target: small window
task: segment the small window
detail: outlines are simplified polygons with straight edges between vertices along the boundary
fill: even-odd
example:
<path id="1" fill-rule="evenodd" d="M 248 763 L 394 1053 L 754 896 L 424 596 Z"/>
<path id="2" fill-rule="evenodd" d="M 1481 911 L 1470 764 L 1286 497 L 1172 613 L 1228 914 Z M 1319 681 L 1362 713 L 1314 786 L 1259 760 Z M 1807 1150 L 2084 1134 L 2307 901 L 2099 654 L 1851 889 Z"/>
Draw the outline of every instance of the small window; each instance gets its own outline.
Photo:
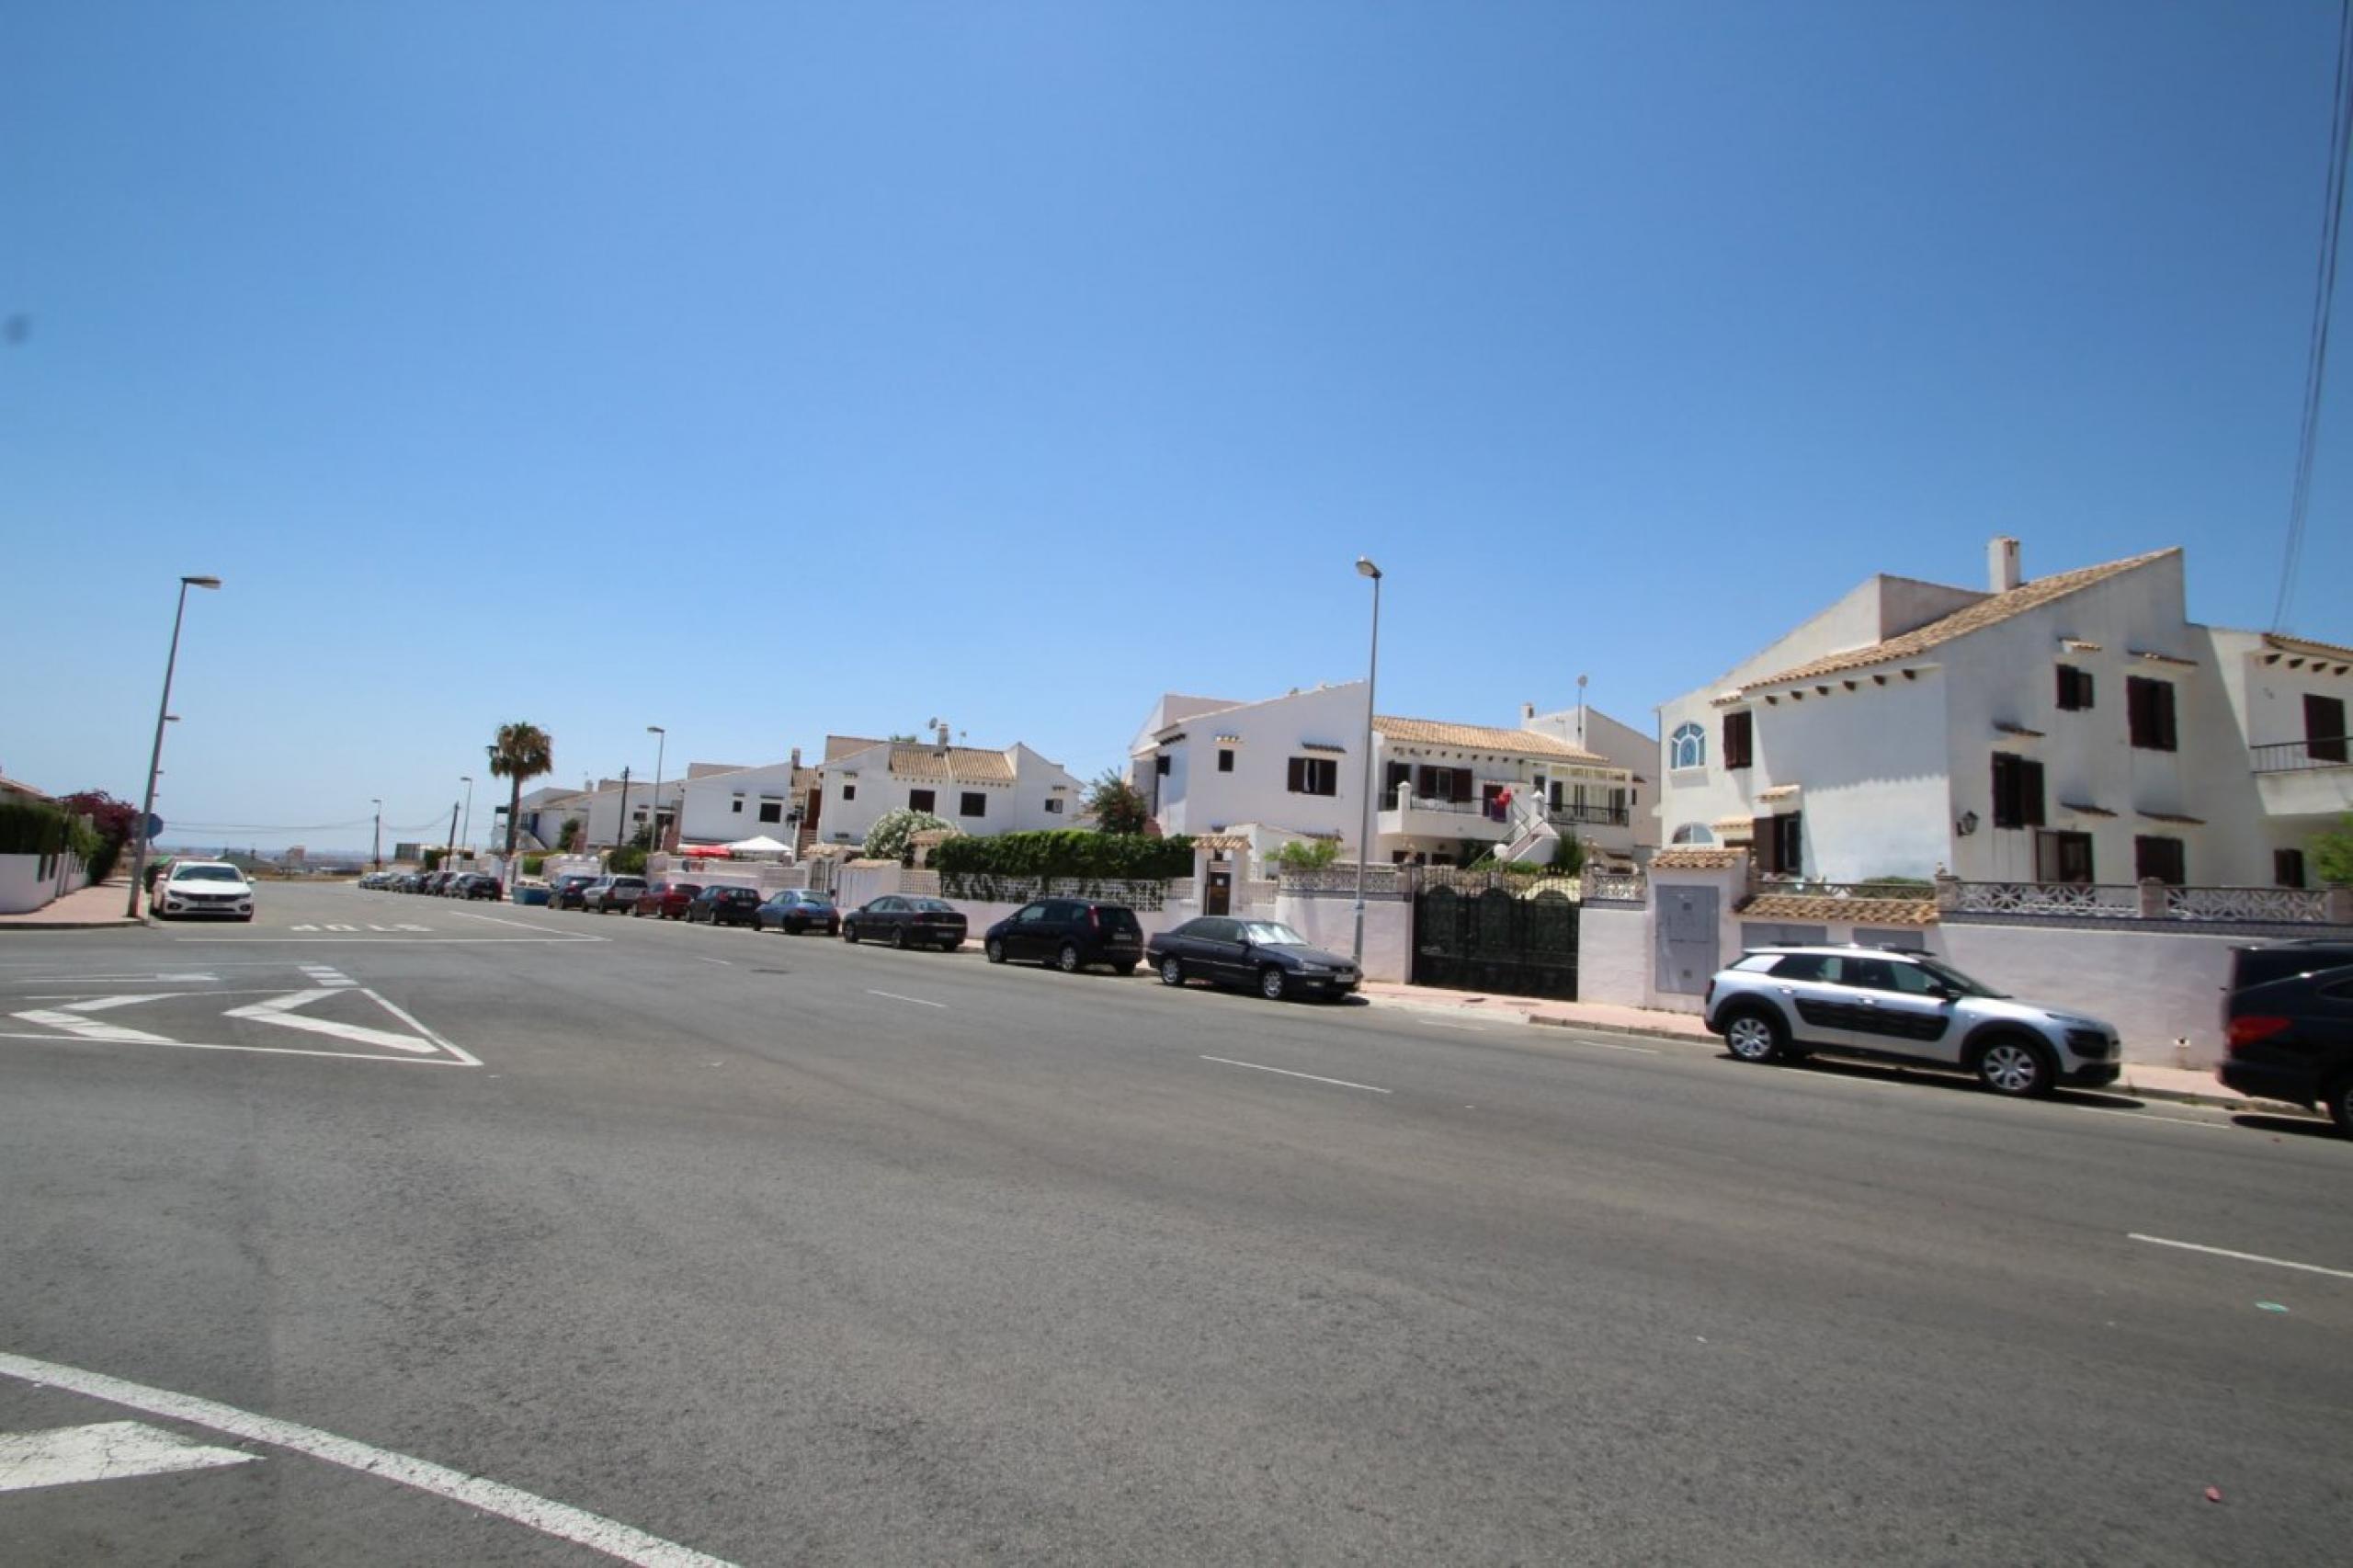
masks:
<path id="1" fill-rule="evenodd" d="M 1775 979 L 1836 983 L 1842 982 L 1842 960 L 1838 956 L 1812 953 L 1786 955 L 1775 964 L 1772 971 Z"/>
<path id="2" fill-rule="evenodd" d="M 1898 989 L 1894 976 L 1895 966 L 1886 960 L 1874 958 L 1851 958 L 1843 960 L 1846 972 L 1842 983 L 1864 989 L 1885 993 L 1893 992 Z"/>
<path id="3" fill-rule="evenodd" d="M 1712 845 L 1715 841 L 1713 833 L 1710 825 L 1694 823 L 1687 823 L 1675 827 L 1670 837 L 1670 843 L 1677 845 Z"/>
<path id="4" fill-rule="evenodd" d="M 1670 736 L 1670 767 L 1677 769 L 1699 768 L 1705 767 L 1705 733 L 1701 726 L 1695 722 L 1687 722 L 1677 728 Z"/>
<path id="5" fill-rule="evenodd" d="M 1161 753 L 1154 757 L 1154 771 L 1157 776 L 1165 777 L 1170 775 L 1172 759 L 1166 753 Z"/>
<path id="6" fill-rule="evenodd" d="M 733 797 L 731 804 L 731 809 L 733 813 L 740 814 L 744 812 L 745 799 L 741 796 Z"/>
<path id="7" fill-rule="evenodd" d="M 1336 796 L 1337 778 L 1337 760 L 1330 757 L 1295 757 L 1289 758 L 1289 792 L 1328 797 Z"/>
<path id="8" fill-rule="evenodd" d="M 1752 851 L 1758 858 L 1758 869 L 1772 875 L 1798 876 L 1802 874 L 1802 813 L 1792 812 L 1753 819 Z"/>
<path id="9" fill-rule="evenodd" d="M 1384 764 L 1381 800 L 1385 804 L 1394 804 L 1399 785 L 1409 785 L 1412 778 L 1412 765 L 1404 762 L 1391 761 Z"/>
<path id="10" fill-rule="evenodd" d="M 1234 751 L 1231 748 L 1219 748 L 1217 755 L 1217 770 L 1221 773 L 1232 773 L 1234 769 Z"/>
<path id="11" fill-rule="evenodd" d="M 841 799 L 845 801 L 854 801 L 857 796 L 857 786 L 853 783 L 845 783 L 842 787 Z"/>
<path id="12" fill-rule="evenodd" d="M 1995 753 L 1992 760 L 1993 826 L 1997 829 L 2040 827 L 2045 821 L 2042 763 L 2008 753 Z"/>
<path id="13" fill-rule="evenodd" d="M 2135 748 L 2170 752 L 2177 750 L 2174 686 L 2171 682 L 2135 676 L 2127 678 L 2128 721 L 2131 745 Z"/>
<path id="14" fill-rule="evenodd" d="M 773 824 L 781 822 L 783 814 L 783 801 L 774 799 L 763 799 L 759 803 L 757 820 L 764 824 Z"/>
<path id="15" fill-rule="evenodd" d="M 2283 888 L 2301 889 L 2306 886 L 2304 855 L 2301 849 L 2286 848 L 2274 851 L 2274 884 Z"/>
<path id="16" fill-rule="evenodd" d="M 2154 879 L 2171 886 L 2186 885 L 2186 869 L 2183 840 L 2175 837 L 2143 835 L 2135 837 L 2136 879 Z"/>
<path id="17" fill-rule="evenodd" d="M 2036 878 L 2040 882 L 2089 884 L 2094 881 L 2093 840 L 2088 833 L 2051 831 L 2039 833 L 2036 837 Z"/>
<path id="18" fill-rule="evenodd" d="M 1060 797 L 1049 797 L 1044 803 L 1044 810 L 1049 814 L 1063 814 L 1063 800 Z"/>
<path id="19" fill-rule="evenodd" d="M 2095 706 L 2093 676 L 2088 672 L 2074 665 L 2061 665 L 2057 666 L 2056 705 L 2059 710 L 2073 711 L 2092 710 Z"/>
<path id="20" fill-rule="evenodd" d="M 1747 709 L 1725 714 L 1722 722 L 1722 741 L 1723 766 L 1727 770 L 1746 769 L 1753 765 L 1753 712 Z"/>
<path id="21" fill-rule="evenodd" d="M 2302 702 L 2306 736 L 2306 756 L 2311 759 L 2343 763 L 2348 760 L 2346 704 L 2339 699 L 2305 693 Z"/>
<path id="22" fill-rule="evenodd" d="M 936 809 L 936 793 L 933 790 L 911 790 L 909 793 L 909 809 L 926 813 L 934 812 Z"/>
<path id="23" fill-rule="evenodd" d="M 970 818 L 979 818 L 985 816 L 986 801 L 985 793 L 977 791 L 962 791 L 960 815 Z"/>

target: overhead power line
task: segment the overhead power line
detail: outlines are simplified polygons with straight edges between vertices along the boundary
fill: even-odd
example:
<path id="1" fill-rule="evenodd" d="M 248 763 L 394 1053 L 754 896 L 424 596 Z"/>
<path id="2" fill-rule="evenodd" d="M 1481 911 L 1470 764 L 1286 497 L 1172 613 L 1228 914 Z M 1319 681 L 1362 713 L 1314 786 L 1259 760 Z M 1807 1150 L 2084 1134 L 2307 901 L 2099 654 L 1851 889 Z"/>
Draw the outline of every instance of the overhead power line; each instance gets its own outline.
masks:
<path id="1" fill-rule="evenodd" d="M 2340 22 L 2324 216 L 2298 450 L 2280 580 L 2271 629 L 2283 631 L 2290 605 L 2307 523 L 2325 370 L 2348 159 L 2348 142 L 2353 142 L 2353 0 L 2340 0 Z"/>

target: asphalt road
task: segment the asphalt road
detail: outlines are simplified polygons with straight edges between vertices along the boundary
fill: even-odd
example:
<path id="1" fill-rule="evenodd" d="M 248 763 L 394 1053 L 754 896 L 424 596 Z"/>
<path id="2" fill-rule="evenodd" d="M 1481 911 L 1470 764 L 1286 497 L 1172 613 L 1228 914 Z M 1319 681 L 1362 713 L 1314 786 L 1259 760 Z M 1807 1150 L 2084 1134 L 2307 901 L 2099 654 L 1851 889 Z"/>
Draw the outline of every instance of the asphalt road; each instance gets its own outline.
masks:
<path id="1" fill-rule="evenodd" d="M 0 1434 L 53 1433 L 130 1420 L 215 1448 L 202 1469 L 11 1489 L 0 1437 L 0 1558 L 11 1563 L 594 1563 L 585 1516 L 731 1562 L 2312 1562 L 2341 1560 L 2353 1522 L 2353 1147 L 2303 1124 L 2097 1097 L 2018 1106 L 1916 1074 L 1745 1067 L 1699 1049 L 1361 1006 L 1318 1006 L 830 942 L 325 888 L 269 888 L 256 925 L 0 937 Z M 428 1463 L 520 1490 L 496 1513 L 420 1488 Z M 188 1397 L 308 1429 L 316 1439 L 236 1434 Z M 333 1439 L 399 1458 L 329 1463 Z"/>

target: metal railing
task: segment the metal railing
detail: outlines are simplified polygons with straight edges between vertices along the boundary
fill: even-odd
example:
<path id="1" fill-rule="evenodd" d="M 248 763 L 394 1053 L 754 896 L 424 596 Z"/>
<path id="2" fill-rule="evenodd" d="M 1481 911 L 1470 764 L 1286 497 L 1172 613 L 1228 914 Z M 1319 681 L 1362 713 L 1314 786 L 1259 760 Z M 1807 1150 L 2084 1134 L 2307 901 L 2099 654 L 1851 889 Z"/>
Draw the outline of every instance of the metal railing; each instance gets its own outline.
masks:
<path id="1" fill-rule="evenodd" d="M 1931 900 L 1936 896 L 1934 883 L 1925 880 L 1885 879 L 1878 881 L 1839 881 L 1766 876 L 1755 879 L 1752 885 L 1756 895 L 1798 895 L 1838 899 Z"/>
<path id="2" fill-rule="evenodd" d="M 2314 770 L 2348 766 L 2348 758 L 2353 756 L 2347 736 L 2321 737 L 2250 746 L 2251 770 L 2257 774 Z"/>
<path id="3" fill-rule="evenodd" d="M 1626 826 L 1630 821 L 1629 808 L 1600 805 L 1572 805 L 1547 810 L 1547 819 L 1554 825 L 1597 825 Z"/>

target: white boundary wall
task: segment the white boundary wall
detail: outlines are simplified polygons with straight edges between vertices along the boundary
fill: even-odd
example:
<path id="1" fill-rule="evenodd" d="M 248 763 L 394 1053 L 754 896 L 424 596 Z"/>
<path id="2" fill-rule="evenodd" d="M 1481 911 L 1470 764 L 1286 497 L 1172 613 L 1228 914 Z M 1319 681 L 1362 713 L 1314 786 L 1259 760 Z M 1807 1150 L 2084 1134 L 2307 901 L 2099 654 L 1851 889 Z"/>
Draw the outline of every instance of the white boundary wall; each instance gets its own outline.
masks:
<path id="1" fill-rule="evenodd" d="M 72 854 L 46 856 L 32 854 L 0 854 L 0 914 L 23 914 L 40 910 L 56 898 L 76 891 L 88 884 L 85 865 Z M 41 875 L 45 862 L 51 874 Z"/>
<path id="2" fill-rule="evenodd" d="M 2126 1062 L 2192 1069 L 2211 1068 L 2223 1057 L 2220 1015 L 2232 948 L 2279 939 L 2273 937 L 2149 930 L 2072 929 L 2062 926 L 1953 923 L 1928 929 L 1928 947 L 1965 972 L 2020 998 L 2080 1010 L 2115 1025 L 2122 1038 Z M 2334 934 L 2336 928 L 2315 926 L 2313 935 Z"/>

